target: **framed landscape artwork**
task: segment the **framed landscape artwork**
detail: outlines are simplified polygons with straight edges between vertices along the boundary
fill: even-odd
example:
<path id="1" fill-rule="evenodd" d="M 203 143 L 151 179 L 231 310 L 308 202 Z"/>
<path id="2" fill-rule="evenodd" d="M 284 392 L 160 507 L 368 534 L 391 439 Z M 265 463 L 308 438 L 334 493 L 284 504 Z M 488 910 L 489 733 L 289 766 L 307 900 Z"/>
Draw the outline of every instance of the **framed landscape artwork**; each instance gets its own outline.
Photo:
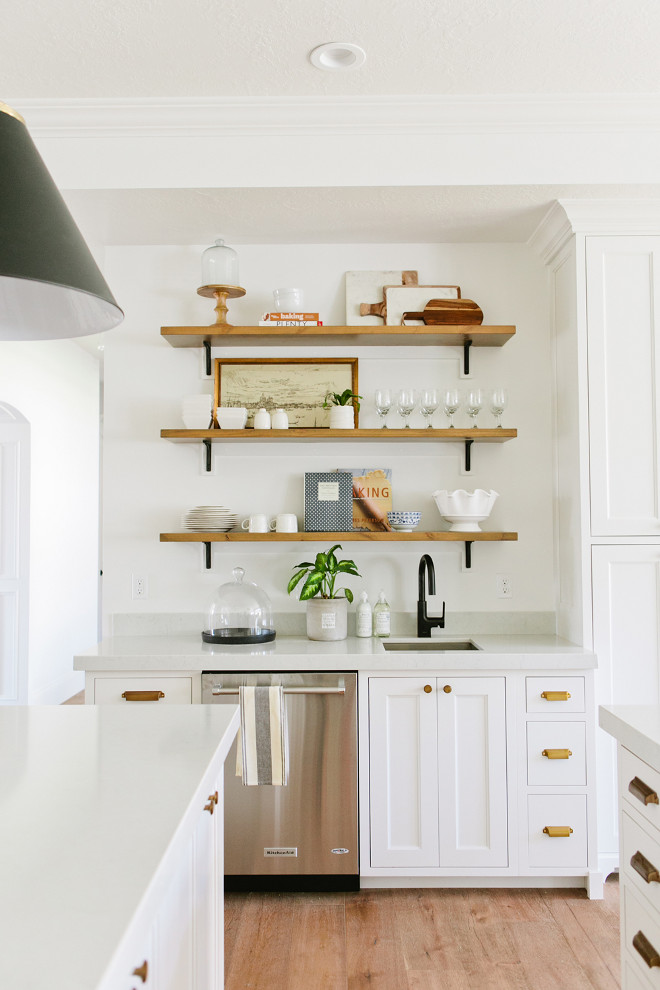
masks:
<path id="1" fill-rule="evenodd" d="M 329 428 L 330 410 L 321 408 L 327 392 L 343 393 L 348 387 L 356 395 L 358 391 L 358 358 L 223 358 L 215 360 L 214 418 L 218 407 L 244 406 L 248 411 L 248 427 L 252 426 L 255 412 L 262 408 L 272 411 L 281 407 L 288 413 L 289 427 Z"/>

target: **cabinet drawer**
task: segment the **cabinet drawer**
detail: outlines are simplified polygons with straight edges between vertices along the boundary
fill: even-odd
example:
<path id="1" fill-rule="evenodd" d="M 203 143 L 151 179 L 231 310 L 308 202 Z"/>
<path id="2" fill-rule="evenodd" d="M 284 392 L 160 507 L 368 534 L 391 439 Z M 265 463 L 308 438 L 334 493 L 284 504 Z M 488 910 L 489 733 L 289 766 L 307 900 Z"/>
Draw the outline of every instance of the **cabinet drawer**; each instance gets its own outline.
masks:
<path id="1" fill-rule="evenodd" d="M 619 746 L 619 783 L 623 806 L 630 805 L 651 825 L 655 828 L 660 828 L 660 805 L 653 800 L 653 794 L 660 802 L 660 773 L 621 746 Z M 648 803 L 645 803 L 644 798 L 632 793 L 629 789 L 632 782 L 637 789 L 641 785 L 649 795 Z"/>
<path id="2" fill-rule="evenodd" d="M 527 723 L 527 753 L 528 785 L 533 786 L 563 785 L 569 786 L 586 784 L 586 723 L 567 721 L 539 721 Z M 565 758 L 561 758 L 566 752 L 571 753 Z"/>
<path id="3" fill-rule="evenodd" d="M 587 815 L 585 795 L 528 795 L 528 866 L 534 868 L 587 868 Z M 544 828 L 567 827 L 572 828 L 572 833 L 565 837 L 552 836 L 544 832 Z"/>
<path id="4" fill-rule="evenodd" d="M 652 955 L 660 957 L 660 917 L 649 907 L 635 896 L 628 884 L 624 881 L 623 894 L 623 916 L 621 920 L 623 949 L 623 960 L 629 962 L 632 969 L 644 975 L 651 986 L 660 988 L 660 967 L 656 966 L 650 967 L 645 959 Z M 639 932 L 643 936 L 643 940 L 639 941 Z"/>
<path id="5" fill-rule="evenodd" d="M 653 837 L 638 825 L 625 811 L 622 816 L 622 856 L 621 869 L 627 884 L 643 897 L 647 898 L 660 914 L 660 834 Z M 632 858 L 639 865 L 639 871 L 631 863 Z M 647 883 L 645 876 L 649 878 Z"/>
<path id="6" fill-rule="evenodd" d="M 528 713 L 542 713 L 585 712 L 585 677 L 570 676 L 548 677 L 526 677 L 526 705 Z M 552 698 L 552 693 L 561 694 L 570 693 L 570 699 Z M 549 694 L 551 697 L 544 697 L 544 693 Z"/>
<path id="7" fill-rule="evenodd" d="M 128 676 L 124 677 L 95 677 L 94 682 L 94 704 L 118 703 L 125 704 L 161 704 L 165 703 L 178 704 L 188 704 L 192 702 L 192 677 L 175 676 L 171 677 L 137 677 Z M 152 700 L 129 700 L 123 697 L 124 692 L 141 692 L 162 693 L 163 697 Z"/>

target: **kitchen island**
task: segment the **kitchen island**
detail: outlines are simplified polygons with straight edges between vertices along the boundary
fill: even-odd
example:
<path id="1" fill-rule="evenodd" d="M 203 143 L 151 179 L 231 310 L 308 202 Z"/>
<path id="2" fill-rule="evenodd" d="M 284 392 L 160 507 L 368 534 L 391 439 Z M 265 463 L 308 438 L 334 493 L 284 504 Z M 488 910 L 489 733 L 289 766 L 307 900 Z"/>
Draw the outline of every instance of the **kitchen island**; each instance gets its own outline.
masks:
<path id="1" fill-rule="evenodd" d="M 137 986 L 146 981 L 155 990 L 184 990 L 195 985 L 217 990 L 223 986 L 222 911 L 222 801 L 222 767 L 238 727 L 237 706 L 217 708 L 190 706 L 140 708 L 105 706 L 0 708 L 0 932 L 0 986 L 17 990 L 113 990 Z"/>
<path id="2" fill-rule="evenodd" d="M 266 683 L 280 671 L 304 674 L 356 672 L 358 684 L 358 747 L 360 840 L 359 871 L 361 887 L 478 886 L 585 886 L 592 897 L 602 897 L 602 878 L 596 854 L 594 669 L 597 657 L 591 652 L 552 635 L 439 635 L 423 642 L 392 637 L 385 643 L 398 645 L 392 652 L 380 639 L 350 637 L 340 642 L 314 642 L 303 636 L 279 637 L 267 645 L 226 647 L 202 643 L 200 634 L 116 636 L 75 658 L 75 667 L 86 672 L 86 702 L 122 705 L 134 700 L 138 709 L 186 702 L 195 706 L 202 701 L 202 671 L 213 672 L 212 688 L 204 698 L 223 700 L 223 674 L 239 672 L 247 683 Z M 469 640 L 476 649 L 445 649 L 458 639 Z"/>

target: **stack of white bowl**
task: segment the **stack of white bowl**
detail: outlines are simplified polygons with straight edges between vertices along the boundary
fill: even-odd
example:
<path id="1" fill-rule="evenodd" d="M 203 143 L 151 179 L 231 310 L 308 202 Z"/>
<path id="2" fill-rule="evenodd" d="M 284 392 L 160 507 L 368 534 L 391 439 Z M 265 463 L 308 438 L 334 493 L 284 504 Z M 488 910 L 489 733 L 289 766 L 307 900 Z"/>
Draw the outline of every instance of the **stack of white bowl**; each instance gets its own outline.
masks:
<path id="1" fill-rule="evenodd" d="M 212 403 L 212 396 L 208 394 L 198 394 L 184 397 L 182 401 L 182 417 L 184 424 L 187 429 L 207 429 L 211 423 Z"/>
<path id="2" fill-rule="evenodd" d="M 223 506 L 197 506 L 186 513 L 184 520 L 184 525 L 188 530 L 201 531 L 227 532 L 235 526 L 238 515 L 232 510 Z"/>

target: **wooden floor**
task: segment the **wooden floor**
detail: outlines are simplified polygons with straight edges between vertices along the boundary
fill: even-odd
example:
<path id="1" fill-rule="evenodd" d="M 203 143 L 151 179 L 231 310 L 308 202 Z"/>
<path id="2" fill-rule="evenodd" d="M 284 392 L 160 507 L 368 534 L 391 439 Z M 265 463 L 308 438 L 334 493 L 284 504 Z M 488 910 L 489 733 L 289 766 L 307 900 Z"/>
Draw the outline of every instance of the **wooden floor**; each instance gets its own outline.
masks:
<path id="1" fill-rule="evenodd" d="M 614 877 L 606 883 L 604 901 L 589 901 L 584 890 L 447 890 L 427 889 L 370 891 L 342 894 L 227 894 L 225 906 L 225 954 L 226 990 L 356 990 L 367 987 L 371 990 L 618 990 L 620 984 L 618 883 Z"/>

